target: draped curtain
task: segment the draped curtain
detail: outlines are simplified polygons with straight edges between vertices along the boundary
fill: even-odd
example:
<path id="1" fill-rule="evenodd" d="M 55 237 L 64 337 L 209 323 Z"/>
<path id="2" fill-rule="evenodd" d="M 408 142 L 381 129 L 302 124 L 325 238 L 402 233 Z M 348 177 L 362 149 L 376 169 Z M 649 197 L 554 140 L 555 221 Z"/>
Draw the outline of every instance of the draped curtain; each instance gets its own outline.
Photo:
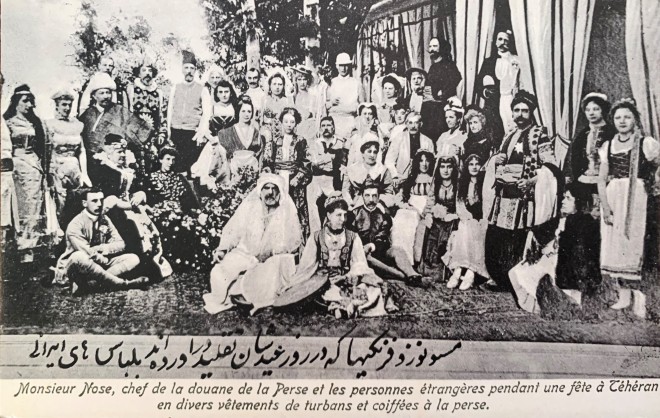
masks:
<path id="1" fill-rule="evenodd" d="M 457 51 L 454 36 L 454 0 L 432 0 L 418 3 L 409 7 L 402 7 L 400 3 L 393 2 L 381 8 L 372 19 L 367 18 L 361 30 L 358 46 L 357 67 L 362 76 L 364 90 L 368 92 L 372 90 L 371 82 L 377 77 L 376 68 L 389 59 L 377 50 L 383 45 L 377 35 L 387 32 L 396 46 L 398 53 L 396 72 L 402 75 L 408 67 L 417 67 L 428 69 L 431 63 L 427 47 L 428 42 L 433 36 L 448 40 L 452 47 L 453 51 Z M 395 70 L 385 65 L 386 72 Z"/>
<path id="2" fill-rule="evenodd" d="M 484 0 L 477 2 L 470 0 L 456 0 L 456 58 L 456 64 L 463 77 L 462 81 L 457 92 L 458 96 L 462 98 L 464 103 L 474 103 L 476 98 L 474 88 L 478 73 L 485 58 L 489 56 L 495 21 L 495 0 Z"/>
<path id="3" fill-rule="evenodd" d="M 391 72 L 401 72 L 404 65 L 400 37 L 400 16 L 392 16 L 383 19 L 377 20 L 368 25 L 363 26 L 358 40 L 356 61 L 357 70 L 354 76 L 360 78 L 365 96 L 362 100 L 370 100 L 372 85 L 372 80 L 380 74 L 385 74 Z"/>
<path id="4" fill-rule="evenodd" d="M 657 0 L 627 0 L 625 34 L 627 63 L 633 95 L 641 115 L 642 123 L 645 133 L 660 140 L 660 78 L 657 72 L 657 66 L 660 60 L 660 4 Z"/>
<path id="5" fill-rule="evenodd" d="M 595 0 L 509 0 L 513 32 L 521 67 L 521 87 L 536 94 L 539 104 L 537 115 L 540 123 L 547 127 L 550 135 L 555 137 L 555 146 L 559 165 L 562 165 L 566 150 L 575 130 L 588 52 Z"/>

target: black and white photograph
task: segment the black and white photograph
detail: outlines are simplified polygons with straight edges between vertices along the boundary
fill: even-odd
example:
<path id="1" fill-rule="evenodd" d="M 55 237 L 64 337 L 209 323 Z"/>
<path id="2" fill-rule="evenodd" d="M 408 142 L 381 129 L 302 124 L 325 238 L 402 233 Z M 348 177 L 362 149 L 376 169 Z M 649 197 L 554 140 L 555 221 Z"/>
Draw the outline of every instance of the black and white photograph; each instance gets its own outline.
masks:
<path id="1" fill-rule="evenodd" d="M 660 377 L 660 279 L 659 275 L 660 171 L 660 2 L 649 0 L 1 0 L 1 76 L 1 333 L 2 379 L 34 378 L 153 378 L 165 365 L 144 355 L 155 341 L 177 340 L 186 353 L 210 338 L 239 337 L 259 353 L 259 340 L 311 351 L 348 351 L 348 365 L 331 372 L 328 362 L 283 371 L 253 354 L 243 370 L 233 358 L 222 367 L 178 373 L 171 362 L 162 376 L 203 378 L 480 379 Z M 55 343 L 78 344 L 101 346 L 124 342 L 143 346 L 139 364 L 133 347 L 134 366 L 100 370 L 99 351 L 89 367 L 68 370 L 51 355 Z M 361 365 L 350 364 L 357 347 L 363 347 Z M 404 365 L 419 354 L 419 365 Z"/>

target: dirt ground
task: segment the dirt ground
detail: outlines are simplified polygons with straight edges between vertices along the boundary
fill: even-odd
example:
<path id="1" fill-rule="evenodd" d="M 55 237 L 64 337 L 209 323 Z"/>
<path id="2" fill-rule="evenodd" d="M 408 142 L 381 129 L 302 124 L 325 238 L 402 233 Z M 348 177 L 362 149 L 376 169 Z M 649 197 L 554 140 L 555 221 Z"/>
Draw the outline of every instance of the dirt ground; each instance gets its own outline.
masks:
<path id="1" fill-rule="evenodd" d="M 352 337 L 374 337 L 389 329 L 389 335 L 404 338 L 449 339 L 458 340 L 569 342 L 660 346 L 659 310 L 660 285 L 646 286 L 648 316 L 646 320 L 637 319 L 629 310 L 615 311 L 608 309 L 595 310 L 571 319 L 545 319 L 518 309 L 513 295 L 476 288 L 465 291 L 447 289 L 439 279 L 428 289 L 411 288 L 400 282 L 392 281 L 390 288 L 401 311 L 379 318 L 337 319 L 314 307 L 292 311 L 264 310 L 252 318 L 245 312 L 235 310 L 209 316 L 204 310 L 202 296 L 208 289 L 208 274 L 177 274 L 145 290 L 133 290 L 72 296 L 69 289 L 43 286 L 40 280 L 49 274 L 42 268 L 38 273 L 23 273 L 10 278 L 3 274 L 2 291 L 2 323 L 0 331 L 5 334 L 45 333 L 50 334 L 158 334 L 181 335 L 219 335 L 223 333 L 254 335 L 261 329 L 273 335 L 290 335 L 339 337 L 355 326 Z"/>

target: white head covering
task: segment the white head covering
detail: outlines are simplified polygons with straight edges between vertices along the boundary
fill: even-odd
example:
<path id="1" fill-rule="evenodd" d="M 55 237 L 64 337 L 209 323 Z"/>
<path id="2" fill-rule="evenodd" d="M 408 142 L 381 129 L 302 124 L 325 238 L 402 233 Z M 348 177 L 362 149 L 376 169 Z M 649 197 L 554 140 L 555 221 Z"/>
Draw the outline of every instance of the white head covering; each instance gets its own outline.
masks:
<path id="1" fill-rule="evenodd" d="M 203 78 L 204 82 L 208 83 L 212 74 L 220 74 L 223 78 L 227 79 L 226 73 L 224 69 L 216 64 L 213 64 L 205 73 Z"/>
<path id="2" fill-rule="evenodd" d="M 236 211 L 224 227 L 219 248 L 225 250 L 239 247 L 250 255 L 268 254 L 272 255 L 289 253 L 293 253 L 300 245 L 302 241 L 302 232 L 295 204 L 289 194 L 284 192 L 285 181 L 283 177 L 270 173 L 263 173 L 257 181 L 257 186 L 253 189 L 238 207 Z M 266 183 L 276 184 L 280 191 L 280 204 L 274 212 L 268 214 L 260 196 L 261 191 Z"/>
<path id="3" fill-rule="evenodd" d="M 336 58 L 336 65 L 350 65 L 353 63 L 349 54 L 344 52 L 339 54 L 338 54 Z"/>
<path id="4" fill-rule="evenodd" d="M 91 78 L 87 88 L 87 90 L 91 94 L 97 90 L 105 88 L 112 90 L 116 90 L 116 85 L 114 81 L 111 76 L 106 73 L 102 72 L 96 72 Z"/>

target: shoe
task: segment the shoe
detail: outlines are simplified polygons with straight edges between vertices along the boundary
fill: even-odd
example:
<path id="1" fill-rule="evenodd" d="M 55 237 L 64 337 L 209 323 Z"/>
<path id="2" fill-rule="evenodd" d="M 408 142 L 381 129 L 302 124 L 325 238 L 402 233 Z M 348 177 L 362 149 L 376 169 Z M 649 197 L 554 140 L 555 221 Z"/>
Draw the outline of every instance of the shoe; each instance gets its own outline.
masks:
<path id="1" fill-rule="evenodd" d="M 422 288 L 427 288 L 428 284 L 420 274 L 416 274 L 418 275 L 412 275 L 407 277 L 406 279 L 406 283 L 408 286 Z"/>
<path id="2" fill-rule="evenodd" d="M 148 286 L 150 282 L 148 277 L 144 276 L 140 276 L 140 277 L 130 280 L 125 281 L 125 285 L 124 283 L 125 288 L 130 289 L 135 289 L 133 288 L 142 289 L 146 289 Z"/>
<path id="3" fill-rule="evenodd" d="M 632 291 L 633 298 L 632 309 L 634 314 L 638 317 L 642 319 L 646 319 L 646 296 L 641 291 L 637 290 Z"/>
<path id="4" fill-rule="evenodd" d="M 457 287 L 459 285 L 460 281 L 461 274 L 461 270 L 462 269 L 459 268 L 455 269 L 446 286 L 449 289 L 453 289 Z"/>
<path id="5" fill-rule="evenodd" d="M 468 269 L 464 276 L 460 285 L 459 289 L 463 291 L 470 289 L 474 283 L 475 276 L 474 272 Z"/>

